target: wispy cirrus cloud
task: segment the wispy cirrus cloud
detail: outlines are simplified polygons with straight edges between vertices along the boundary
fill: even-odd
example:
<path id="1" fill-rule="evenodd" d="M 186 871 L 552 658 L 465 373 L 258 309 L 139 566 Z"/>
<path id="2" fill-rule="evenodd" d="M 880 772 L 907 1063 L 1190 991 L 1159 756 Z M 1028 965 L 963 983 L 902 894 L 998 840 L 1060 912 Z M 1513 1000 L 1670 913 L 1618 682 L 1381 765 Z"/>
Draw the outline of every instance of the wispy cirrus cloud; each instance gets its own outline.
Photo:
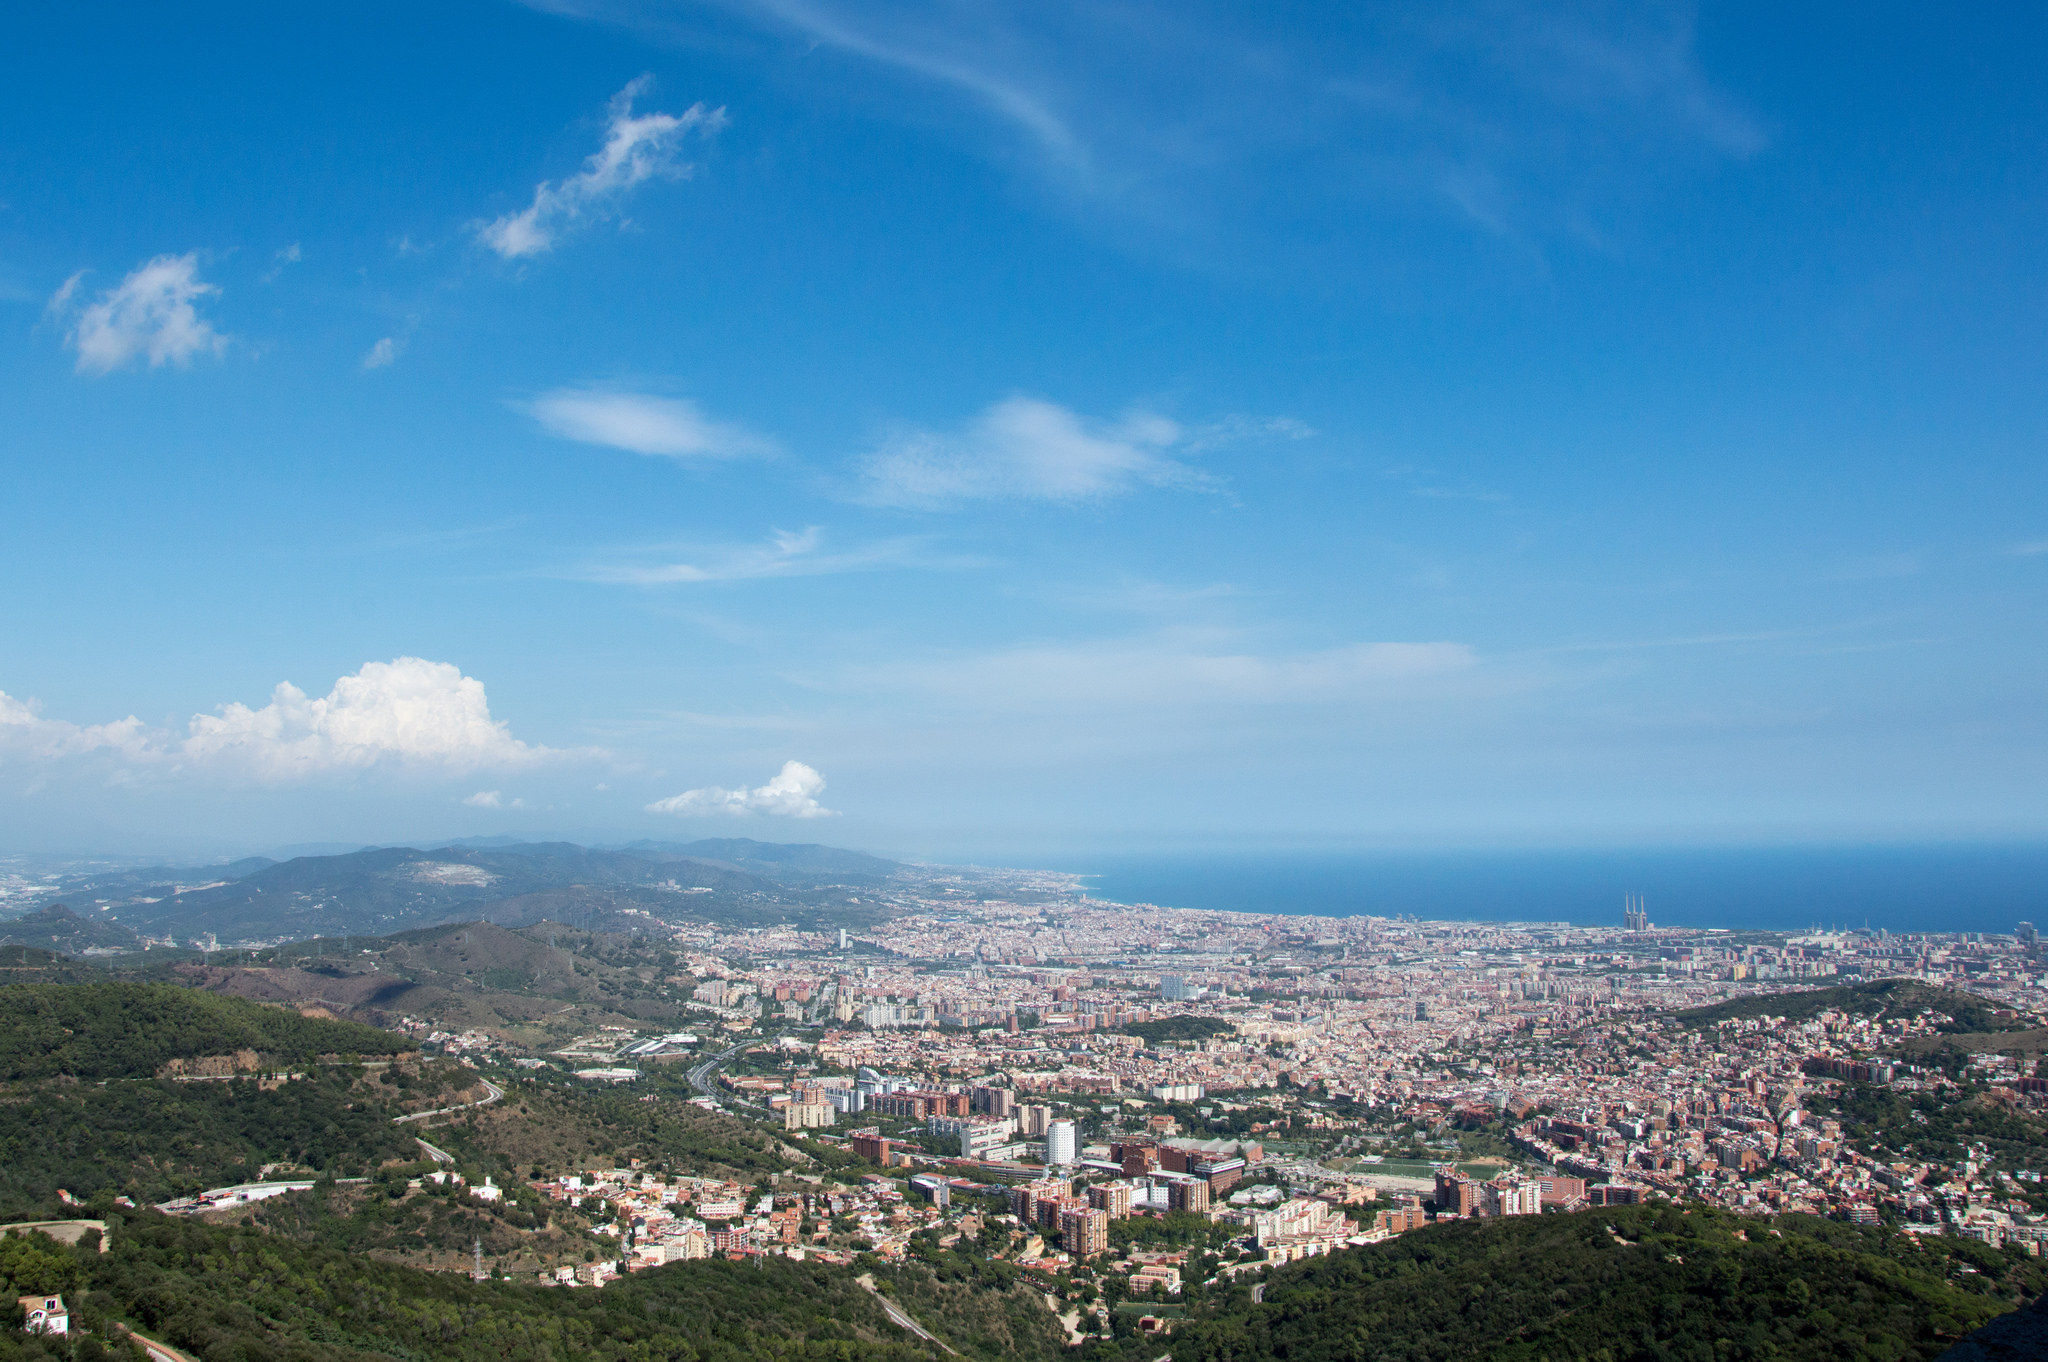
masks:
<path id="1" fill-rule="evenodd" d="M 574 387 L 552 390 L 520 406 L 544 428 L 561 438 L 653 456 L 663 456 L 685 461 L 771 455 L 778 451 L 773 441 L 739 424 L 710 418 L 694 401 L 599 387 Z"/>
<path id="2" fill-rule="evenodd" d="M 686 179 L 694 168 L 680 158 L 682 141 L 690 132 L 711 133 L 726 124 L 726 112 L 697 103 L 678 115 L 663 113 L 634 114 L 632 104 L 651 85 L 651 77 L 643 75 L 625 86 L 608 104 L 605 144 L 587 159 L 582 170 L 558 183 L 543 181 L 537 187 L 527 208 L 475 225 L 476 238 L 506 261 L 542 255 L 555 247 L 560 239 L 577 228 L 616 217 L 627 194 L 652 178 Z"/>
<path id="3" fill-rule="evenodd" d="M 390 367 L 402 354 L 406 345 L 406 338 L 402 336 L 387 336 L 377 340 L 361 359 L 360 366 L 365 372 Z"/>
<path id="4" fill-rule="evenodd" d="M 180 256 L 160 255 L 135 268 L 117 285 L 80 309 L 75 307 L 84 272 L 72 275 L 48 302 L 48 315 L 61 318 L 76 316 L 65 339 L 77 354 L 76 372 L 103 375 L 145 358 L 151 368 L 188 365 L 195 356 L 223 354 L 230 340 L 198 312 L 201 300 L 220 294 L 220 289 L 199 279 L 196 251 Z"/>
<path id="5" fill-rule="evenodd" d="M 1073 0 L 995 0 L 965 6 L 945 0 L 723 0 L 718 10 L 803 48 L 806 81 L 822 92 L 860 76 L 887 86 L 900 117 L 978 142 L 1003 163 L 1023 167 L 1063 198 L 1144 222 L 1148 238 L 1205 236 L 1257 203 L 1262 223 L 1354 244 L 1361 214 L 1424 212 L 1505 236 L 1600 235 L 1588 221 L 1635 184 L 1707 161 L 1754 154 L 1766 141 L 1759 121 L 1714 82 L 1699 57 L 1692 0 L 1652 0 L 1636 6 L 1567 6 L 1544 0 L 1464 0 L 1355 9 L 1337 17 L 1265 7 L 1186 6 L 1146 0 L 1106 7 Z M 685 0 L 527 0 L 539 8 L 632 27 L 655 37 L 703 39 L 705 6 Z"/>
<path id="6" fill-rule="evenodd" d="M 565 575 L 573 579 L 606 584 L 645 587 L 738 581 L 765 578 L 807 577 L 914 567 L 963 567 L 977 565 L 978 559 L 933 554 L 928 538 L 897 537 L 839 549 L 829 547 L 823 529 L 813 526 L 800 531 L 777 531 L 758 544 L 705 546 L 690 552 L 688 561 L 677 560 L 672 551 L 644 553 L 642 561 L 622 561 L 588 565 Z"/>
<path id="7" fill-rule="evenodd" d="M 303 255 L 300 243 L 295 242 L 274 252 L 271 266 L 258 277 L 258 282 L 262 284 L 274 283 L 283 273 L 288 266 L 302 262 Z"/>
<path id="8" fill-rule="evenodd" d="M 1355 703 L 1364 699 L 1422 692 L 1475 670 L 1480 659 L 1468 644 L 1449 641 L 1368 641 L 1315 650 L 1258 651 L 1227 630 L 1164 629 L 1138 636 L 1028 645 L 980 653 L 912 660 L 852 669 L 836 683 L 857 689 L 880 686 L 899 693 L 921 693 L 972 708 L 1025 711 L 1049 708 L 1101 709 Z"/>
<path id="9" fill-rule="evenodd" d="M 858 499 L 869 504 L 909 507 L 940 507 L 975 500 L 1033 500 L 1075 502 L 1099 499 L 1142 485 L 1202 485 L 1206 477 L 1172 455 L 1187 444 L 1187 434 L 1179 424 L 1156 414 L 1134 412 L 1114 422 L 1094 421 L 1048 401 L 1014 396 L 992 405 L 963 431 L 943 433 L 920 429 L 899 430 L 863 461 Z"/>

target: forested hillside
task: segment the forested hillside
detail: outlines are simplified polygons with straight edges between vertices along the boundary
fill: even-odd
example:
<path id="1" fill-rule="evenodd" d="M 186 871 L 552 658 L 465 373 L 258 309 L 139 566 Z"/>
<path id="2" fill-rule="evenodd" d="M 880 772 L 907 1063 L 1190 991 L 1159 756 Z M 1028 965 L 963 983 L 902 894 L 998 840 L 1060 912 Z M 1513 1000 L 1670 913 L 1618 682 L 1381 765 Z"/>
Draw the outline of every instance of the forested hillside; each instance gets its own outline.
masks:
<path id="1" fill-rule="evenodd" d="M 1245 1291 L 1211 1318 L 1191 1320 L 1172 1335 L 1174 1362 L 1349 1362 L 1363 1358 L 1431 1362 L 1471 1359 L 1775 1359 L 1927 1359 L 2044 1285 L 2038 1260 L 1951 1237 L 1921 1244 L 1910 1237 L 1792 1215 L 1767 1220 L 1674 1205 L 1443 1224 L 1380 1244 L 1278 1269 L 1257 1306 Z M 1140 1337 L 1094 1350 L 1091 1361 L 1152 1359 L 1166 1349 Z"/>
<path id="2" fill-rule="evenodd" d="M 1209 1315 L 1184 1321 L 1168 1341 L 1138 1336 L 1083 1345 L 1082 1362 L 1148 1362 L 1169 1351 L 1177 1362 L 1309 1362 L 1582 1359 L 1927 1359 L 2012 1305 L 2001 1293 L 2021 1285 L 2020 1265 L 1978 1245 L 1917 1245 L 1881 1233 L 1792 1218 L 1769 1222 L 1685 1208 L 1616 1208 L 1608 1211 L 1449 1225 L 1274 1272 L 1259 1305 L 1242 1284 Z M 357 1358 L 542 1359 L 899 1362 L 939 1355 L 892 1324 L 849 1269 L 775 1258 L 745 1263 L 700 1260 L 637 1273 L 597 1291 L 470 1281 L 277 1238 L 254 1228 L 172 1220 L 146 1212 L 113 1215 L 109 1253 L 17 1239 L 0 1242 L 0 1291 L 66 1291 L 79 1326 L 103 1331 L 122 1320 L 210 1362 L 271 1358 L 334 1362 Z M 1007 1282 L 944 1281 L 913 1266 L 882 1274 L 882 1281 L 972 1357 L 1056 1356 L 1050 1322 L 1004 1304 L 1018 1289 Z M 22 1355 L 20 1335 L 0 1335 L 0 1360 Z"/>
<path id="3" fill-rule="evenodd" d="M 81 917 L 61 902 L 8 922 L 0 923 L 0 944 L 26 947 L 76 955 L 95 947 L 132 951 L 141 949 L 141 944 L 135 933 L 115 922 Z"/>
<path id="4" fill-rule="evenodd" d="M 49 1081 L 0 1087 L 0 1219 L 53 1211 L 58 1188 L 84 1200 L 118 1193 L 147 1205 L 215 1186 L 257 1179 L 266 1165 L 282 1164 L 311 1173 L 352 1176 L 370 1172 L 381 1160 L 414 1157 L 419 1150 L 409 1130 L 391 1121 L 400 1108 L 378 1097 L 346 1069 L 319 1069 L 298 1080 L 266 1088 L 249 1079 L 224 1082 L 119 1081 L 101 1085 Z"/>
<path id="5" fill-rule="evenodd" d="M 144 1214 L 124 1220 L 116 1216 L 108 1254 L 0 1242 L 0 1294 L 60 1290 L 77 1303 L 74 1324 L 100 1331 L 121 1320 L 208 1362 L 290 1359 L 294 1362 L 351 1362 L 355 1359 L 445 1359 L 454 1362 L 621 1362 L 671 1358 L 681 1362 L 928 1362 L 937 1352 L 909 1340 L 847 1269 L 775 1258 L 746 1263 L 700 1260 L 636 1274 L 599 1291 L 469 1281 L 459 1275 L 428 1273 L 237 1229 Z M 21 1355 L 23 1336 L 0 1331 L 0 1359 Z"/>
<path id="6" fill-rule="evenodd" d="M 1949 1017 L 1938 1029 L 1951 1033 L 1980 1033 L 2022 1029 L 2034 1023 L 2008 1015 L 2001 1017 L 1996 1006 L 1983 998 L 1909 979 L 1893 978 L 1859 984 L 1740 998 L 1675 1013 L 1681 1024 L 1698 1027 L 1726 1020 L 1742 1020 L 1773 1016 L 1795 1021 L 1809 1020 L 1828 1010 L 1859 1017 L 1909 1018 L 1929 1009 Z"/>
<path id="7" fill-rule="evenodd" d="M 211 992 L 294 1006 L 315 1006 L 372 1025 L 395 1026 L 408 1015 L 449 1031 L 483 1027 L 535 1049 L 552 1049 L 597 1026 L 651 1023 L 668 1030 L 681 1023 L 694 980 L 682 971 L 670 942 L 643 936 L 595 933 L 544 920 L 521 932 L 488 922 L 463 922 L 383 937 L 319 939 L 177 967 L 177 980 Z"/>
<path id="8" fill-rule="evenodd" d="M 406 1038 L 368 1026 L 304 1017 L 296 1012 L 169 985 L 108 982 L 100 984 L 27 984 L 0 988 L 0 1082 L 61 1076 L 89 1080 L 150 1077 L 171 1061 L 254 1050 L 266 1064 L 285 1066 L 307 1063 L 327 1054 L 392 1055 L 415 1048 Z"/>

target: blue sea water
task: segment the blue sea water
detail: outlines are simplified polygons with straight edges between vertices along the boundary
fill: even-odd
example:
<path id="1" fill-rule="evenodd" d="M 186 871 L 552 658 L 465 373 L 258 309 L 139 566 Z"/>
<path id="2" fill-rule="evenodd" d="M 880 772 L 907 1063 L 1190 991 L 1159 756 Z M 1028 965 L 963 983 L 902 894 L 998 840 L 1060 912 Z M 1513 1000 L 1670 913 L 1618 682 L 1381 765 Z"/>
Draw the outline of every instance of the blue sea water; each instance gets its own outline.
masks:
<path id="1" fill-rule="evenodd" d="M 1706 928 L 1801 930 L 1815 925 L 1884 928 L 1894 932 L 2010 932 L 2020 919 L 2048 928 L 2048 845 L 1850 846 L 1648 850 L 1071 856 L 1049 861 L 1056 868 L 1087 873 L 1090 895 L 1118 902 L 1148 902 L 1179 907 L 1330 916 L 1411 914 L 1419 918 L 1495 921 L 1550 921 L 1621 926 L 1624 894 L 1641 894 L 1653 924 Z"/>

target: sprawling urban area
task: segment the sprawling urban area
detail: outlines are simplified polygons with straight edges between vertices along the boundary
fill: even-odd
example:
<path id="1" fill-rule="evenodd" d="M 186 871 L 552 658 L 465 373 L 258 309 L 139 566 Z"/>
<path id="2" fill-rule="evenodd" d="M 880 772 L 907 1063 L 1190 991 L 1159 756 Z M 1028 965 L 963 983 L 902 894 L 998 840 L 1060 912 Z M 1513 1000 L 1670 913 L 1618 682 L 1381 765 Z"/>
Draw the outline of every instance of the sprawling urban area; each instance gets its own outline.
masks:
<path id="1" fill-rule="evenodd" d="M 693 985 L 685 1031 L 610 1029 L 549 1053 L 519 1053 L 483 1030 L 427 1037 L 450 1052 L 622 1086 L 685 1070 L 707 1105 L 770 1125 L 794 1148 L 846 1152 L 879 1173 L 780 1191 L 640 1169 L 593 1168 L 556 1177 L 551 1196 L 598 1212 L 619 1256 L 559 1274 L 587 1282 L 678 1258 L 740 1254 L 903 1257 L 925 1240 L 1011 1259 L 1076 1301 L 1168 1300 L 1191 1271 L 1209 1278 L 1388 1238 L 1437 1220 L 1674 1199 L 1763 1215 L 1794 1211 L 2038 1250 L 2048 1231 L 2037 1170 L 2013 1142 L 1914 1145 L 1862 1111 L 1877 1093 L 1922 1125 L 1960 1097 L 2031 1112 L 2048 1090 L 2029 1060 L 1991 1045 L 1963 1058 L 1930 1042 L 1988 1026 L 2023 1037 L 2048 1014 L 2048 979 L 2032 926 L 2002 936 L 1833 931 L 1788 935 L 1662 928 L 1632 899 L 1610 927 L 1258 915 L 1101 903 L 1059 876 L 927 876 L 888 898 L 897 915 L 871 930 L 674 927 L 680 967 Z M 1852 984 L 1841 1008 L 1813 1004 Z M 1963 998 L 1965 1017 L 1926 1001 Z"/>

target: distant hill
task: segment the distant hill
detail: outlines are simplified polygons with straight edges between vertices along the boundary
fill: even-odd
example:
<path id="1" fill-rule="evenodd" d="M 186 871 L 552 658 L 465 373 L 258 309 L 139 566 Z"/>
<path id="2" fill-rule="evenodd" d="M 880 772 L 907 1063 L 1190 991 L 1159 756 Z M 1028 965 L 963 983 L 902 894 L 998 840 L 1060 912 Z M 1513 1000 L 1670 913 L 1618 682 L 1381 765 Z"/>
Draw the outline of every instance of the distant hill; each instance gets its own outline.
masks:
<path id="1" fill-rule="evenodd" d="M 105 965 L 78 960 L 49 950 L 15 945 L 0 945 L 0 986 L 24 983 L 97 983 L 107 980 L 110 971 Z"/>
<path id="2" fill-rule="evenodd" d="M 377 937 L 351 938 L 344 952 L 341 941 L 322 939 L 255 953 L 253 963 L 187 963 L 176 970 L 179 980 L 214 993 L 299 1007 L 315 1007 L 370 1025 L 395 1025 L 407 1015 L 453 1031 L 479 1027 L 516 1035 L 533 1046 L 599 1025 L 641 1023 L 679 1026 L 694 979 L 676 972 L 675 957 L 667 942 L 588 932 L 565 924 L 540 921 L 520 932 L 490 922 L 472 921 Z"/>
<path id="3" fill-rule="evenodd" d="M 2036 1023 L 2013 1014 L 1982 997 L 1899 977 L 1846 986 L 1753 996 L 1677 1012 L 1674 1017 L 1687 1026 L 1709 1026 L 1724 1020 L 1782 1017 L 1792 1021 L 1807 1021 L 1828 1010 L 1859 1017 L 1905 1018 L 1930 1010 L 1952 1018 L 1938 1029 L 1949 1034 L 2023 1031 Z"/>
<path id="4" fill-rule="evenodd" d="M 21 946 L 77 956 L 92 947 L 139 951 L 141 943 L 134 931 L 103 917 L 85 918 L 59 902 L 11 922 L 0 923 L 0 945 Z"/>
<path id="5" fill-rule="evenodd" d="M 645 840 L 627 844 L 623 849 L 666 857 L 681 857 L 726 863 L 754 873 L 777 878 L 795 877 L 808 878 L 837 875 L 885 876 L 900 868 L 900 863 L 862 853 L 815 844 L 764 843 L 744 838 L 705 839 L 687 843 L 673 843 Z"/>
<path id="6" fill-rule="evenodd" d="M 306 1063 L 328 1054 L 388 1055 L 415 1049 L 410 1040 L 366 1026 L 301 1016 L 297 1012 L 169 985 L 112 982 L 92 984 L 23 984 L 0 987 L 0 1082 L 65 1076 L 89 1080 L 150 1077 L 171 1061 L 253 1050 L 266 1062 L 282 1066 Z"/>
<path id="7" fill-rule="evenodd" d="M 567 844 L 545 844 L 509 850 L 379 848 L 332 856 L 309 856 L 264 866 L 242 877 L 119 908 L 120 919 L 143 930 L 185 936 L 212 932 L 220 941 L 289 938 L 362 933 L 384 934 L 486 915 L 479 906 L 547 890 L 589 886 L 647 888 L 675 878 L 675 873 L 628 852 L 594 852 Z M 744 876 L 715 875 L 719 886 L 740 893 L 773 889 L 767 882 Z"/>
<path id="8" fill-rule="evenodd" d="M 210 935 L 222 944 L 363 934 L 383 936 L 453 922 L 487 919 L 519 927 L 547 918 L 605 932 L 629 932 L 651 920 L 758 925 L 865 926 L 886 914 L 864 889 L 894 869 L 895 862 L 820 846 L 791 846 L 727 839 L 689 846 L 723 855 L 683 854 L 688 848 L 652 843 L 628 849 L 594 849 L 562 841 L 495 846 L 379 847 L 272 862 L 259 858 L 188 872 L 169 884 L 146 883 L 142 872 L 121 871 L 83 882 L 74 899 L 95 902 L 123 929 L 187 943 Z M 26 944 L 56 948 L 58 937 L 45 931 L 16 937 Z"/>

